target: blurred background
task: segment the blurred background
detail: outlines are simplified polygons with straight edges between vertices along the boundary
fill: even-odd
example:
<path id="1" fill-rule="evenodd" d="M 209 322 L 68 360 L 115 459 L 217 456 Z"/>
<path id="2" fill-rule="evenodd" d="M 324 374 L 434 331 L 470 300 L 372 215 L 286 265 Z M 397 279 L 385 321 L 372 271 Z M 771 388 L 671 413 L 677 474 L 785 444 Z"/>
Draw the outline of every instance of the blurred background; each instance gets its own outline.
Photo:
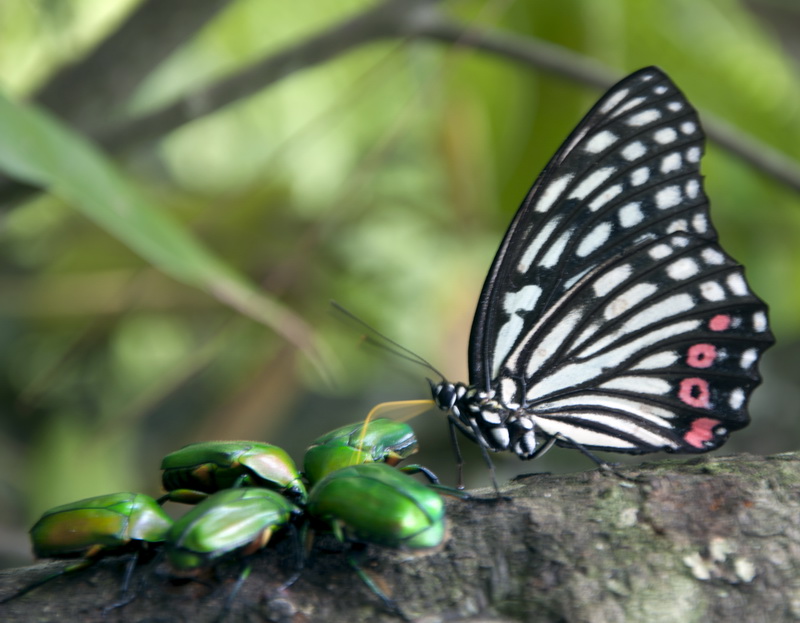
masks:
<path id="1" fill-rule="evenodd" d="M 712 115 L 791 159 L 800 161 L 800 6 L 791 0 L 532 1 L 201 0 L 7 0 L 0 4 L 0 440 L 0 566 L 29 563 L 27 530 L 42 510 L 87 496 L 129 490 L 159 495 L 159 459 L 189 441 L 259 438 L 285 447 L 299 462 L 310 440 L 336 426 L 358 420 L 377 402 L 430 397 L 424 369 L 363 343 L 360 330 L 331 311 L 331 299 L 428 360 L 452 380 L 466 380 L 466 346 L 475 303 L 494 252 L 518 204 L 549 157 L 613 78 L 654 63 L 667 71 L 705 118 Z M 795 186 L 711 142 L 703 166 L 714 221 L 726 250 L 745 266 L 752 289 L 768 302 L 777 343 L 762 361 L 764 383 L 751 400 L 752 426 L 733 436 L 722 452 L 776 453 L 800 447 L 800 196 Z M 456 477 L 443 414 L 433 411 L 411 421 L 423 446 L 419 459 L 452 483 Z M 507 454 L 494 457 L 502 480 L 517 473 L 592 469 L 593 464 L 576 451 L 556 449 L 532 465 Z M 543 62 L 527 62 L 485 49 L 484 39 L 541 51 Z M 486 470 L 475 448 L 465 442 L 469 487 L 488 484 Z"/>

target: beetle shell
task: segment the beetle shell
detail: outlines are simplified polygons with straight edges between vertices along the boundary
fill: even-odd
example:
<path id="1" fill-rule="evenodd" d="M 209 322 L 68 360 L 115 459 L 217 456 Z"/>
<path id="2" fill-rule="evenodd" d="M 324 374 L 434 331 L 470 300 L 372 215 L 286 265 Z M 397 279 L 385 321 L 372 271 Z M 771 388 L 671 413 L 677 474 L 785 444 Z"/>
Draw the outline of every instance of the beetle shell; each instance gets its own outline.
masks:
<path id="1" fill-rule="evenodd" d="M 283 492 L 302 503 L 306 498 L 306 490 L 295 464 L 284 450 L 274 445 L 252 441 L 213 441 L 191 444 L 165 456 L 161 463 L 163 487 L 168 491 L 183 489 L 212 493 L 240 484 L 248 486 L 264 487 Z"/>
<path id="2" fill-rule="evenodd" d="M 434 547 L 443 541 L 445 530 L 444 503 L 436 492 L 403 473 L 383 463 L 372 463 L 347 467 L 328 475 L 311 490 L 308 502 L 308 511 L 313 518 L 333 527 L 338 526 L 346 538 L 391 547 L 416 549 Z"/>
<path id="3" fill-rule="evenodd" d="M 220 491 L 210 496 L 177 521 L 167 535 L 166 546 L 166 555 L 175 575 L 193 575 L 200 569 L 208 566 L 223 557 L 236 554 L 246 555 L 266 545 L 272 533 L 287 525 L 294 514 L 300 513 L 300 509 L 275 491 L 259 488 L 239 488 Z"/>
<path id="4" fill-rule="evenodd" d="M 152 497 L 142 494 L 125 492 L 93 497 L 56 507 L 45 512 L 30 531 L 34 552 L 37 557 L 75 557 L 85 555 L 93 548 L 113 549 L 125 547 L 130 541 L 162 542 L 173 523 Z"/>
<path id="5" fill-rule="evenodd" d="M 418 448 L 418 443 L 413 431 L 408 424 L 383 418 L 379 418 L 368 423 L 366 433 L 363 432 L 365 424 L 361 421 L 338 428 L 316 439 L 306 452 L 304 459 L 304 473 L 311 483 L 317 482 L 328 474 L 347 466 L 373 462 L 385 462 L 391 465 L 395 465 L 416 452 Z"/>

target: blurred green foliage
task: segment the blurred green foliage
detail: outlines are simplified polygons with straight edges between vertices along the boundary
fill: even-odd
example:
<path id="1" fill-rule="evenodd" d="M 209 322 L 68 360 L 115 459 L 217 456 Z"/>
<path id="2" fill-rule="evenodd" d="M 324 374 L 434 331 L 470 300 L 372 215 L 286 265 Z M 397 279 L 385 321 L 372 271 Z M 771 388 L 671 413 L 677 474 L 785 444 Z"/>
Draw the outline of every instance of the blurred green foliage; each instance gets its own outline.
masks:
<path id="1" fill-rule="evenodd" d="M 423 370 L 358 343 L 360 333 L 332 314 L 327 302 L 333 298 L 381 331 L 428 359 L 450 378 L 466 380 L 466 344 L 474 305 L 494 251 L 518 203 L 550 156 L 599 93 L 489 53 L 422 40 L 372 43 L 298 73 L 122 155 L 110 157 L 22 100 L 115 32 L 139 3 L 119 0 L 11 0 L 0 7 L 0 170 L 10 177 L 49 189 L 3 205 L 0 241 L 0 554 L 14 563 L 27 548 L 24 530 L 43 509 L 86 496 L 124 490 L 157 493 L 160 456 L 188 442 L 214 438 L 258 438 L 285 446 L 298 460 L 308 440 L 342 423 L 359 419 L 376 401 L 428 397 Z M 565 46 L 626 73 L 653 63 L 665 69 L 701 111 L 712 113 L 796 159 L 800 159 L 800 82 L 788 35 L 769 20 L 777 9 L 800 18 L 793 4 L 715 0 L 514 2 L 466 0 L 441 4 L 455 19 Z M 800 197 L 712 144 L 703 164 L 714 220 L 726 249 L 746 266 L 751 286 L 769 303 L 778 345 L 765 361 L 766 384 L 751 403 L 754 422 L 725 448 L 765 452 L 794 449 L 800 436 L 796 422 L 800 280 Z M 235 0 L 149 74 L 124 108 L 107 114 L 125 123 L 372 6 L 369 2 Z M 420 459 L 450 476 L 452 463 L 442 418 L 435 413 L 414 420 L 426 454 Z M 307 322 L 324 358 L 324 374 L 279 334 L 289 321 L 275 302 Z M 582 457 L 556 452 L 535 466 L 500 457 L 500 473 L 587 466 Z M 471 451 L 470 485 L 481 481 L 483 466 Z"/>

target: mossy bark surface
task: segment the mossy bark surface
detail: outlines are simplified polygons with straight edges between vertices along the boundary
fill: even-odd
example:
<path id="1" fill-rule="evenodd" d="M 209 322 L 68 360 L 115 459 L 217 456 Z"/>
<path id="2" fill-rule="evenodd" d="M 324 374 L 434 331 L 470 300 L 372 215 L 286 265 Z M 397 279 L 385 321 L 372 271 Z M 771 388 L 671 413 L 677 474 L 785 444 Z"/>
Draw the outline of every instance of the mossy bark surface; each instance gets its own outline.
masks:
<path id="1" fill-rule="evenodd" d="M 504 501 L 448 501 L 449 540 L 438 551 L 420 554 L 369 547 L 358 555 L 364 569 L 402 608 L 408 619 L 427 622 L 450 620 L 561 622 L 667 622 L 792 621 L 800 619 L 800 454 L 790 453 L 767 457 L 745 455 L 660 462 L 622 470 L 629 480 L 596 471 L 563 475 L 534 475 L 503 486 Z M 56 580 L 0 607 L 0 619 L 6 623 L 58 621 L 214 622 L 238 572 L 236 564 L 222 569 L 208 582 L 177 585 L 156 574 L 154 565 L 140 567 L 135 574 L 136 600 L 103 616 L 102 607 L 116 601 L 123 563 L 110 558 L 90 569 Z M 286 542 L 254 558 L 254 569 L 235 602 L 227 621 L 345 621 L 349 623 L 401 620 L 389 612 L 355 575 L 340 548 L 324 539 L 315 548 L 301 577 L 289 590 L 276 590 L 291 572 L 291 551 Z M 0 598 L 65 564 L 51 563 L 0 573 Z M 476 493 L 491 497 L 489 490 Z"/>

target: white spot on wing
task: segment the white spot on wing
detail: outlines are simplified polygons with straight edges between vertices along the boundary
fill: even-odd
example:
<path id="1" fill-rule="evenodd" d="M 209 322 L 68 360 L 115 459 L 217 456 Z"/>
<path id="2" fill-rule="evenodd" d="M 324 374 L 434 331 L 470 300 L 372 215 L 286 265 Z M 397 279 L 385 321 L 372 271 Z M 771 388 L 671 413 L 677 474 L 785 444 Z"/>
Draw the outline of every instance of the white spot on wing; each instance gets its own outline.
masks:
<path id="1" fill-rule="evenodd" d="M 694 146 L 687 149 L 686 154 L 686 158 L 688 162 L 695 163 L 700 162 L 701 152 L 700 147 Z"/>
<path id="2" fill-rule="evenodd" d="M 683 133 L 687 135 L 694 133 L 698 129 L 695 123 L 690 121 L 686 121 L 681 124 L 680 128 Z"/>
<path id="3" fill-rule="evenodd" d="M 582 319 L 582 308 L 569 313 L 556 323 L 554 327 L 538 342 L 529 359 L 526 368 L 526 373 L 528 377 L 532 376 L 538 369 L 554 355 L 563 344 L 566 336 L 570 334 L 574 328 Z M 510 359 L 511 367 L 515 366 L 518 354 L 516 352 L 512 362 Z"/>
<path id="4" fill-rule="evenodd" d="M 663 128 L 656 131 L 653 136 L 656 142 L 660 144 L 667 144 L 672 142 L 677 139 L 677 133 L 673 128 L 669 127 L 667 128 Z"/>
<path id="5" fill-rule="evenodd" d="M 503 404 L 508 406 L 513 403 L 517 398 L 517 385 L 515 381 L 505 376 L 500 383 L 500 399 Z M 496 421 L 492 422 L 500 425 L 501 419 L 498 413 L 490 412 L 496 417 Z"/>
<path id="6" fill-rule="evenodd" d="M 700 288 L 701 295 L 708 301 L 715 302 L 723 301 L 726 297 L 724 290 L 719 283 L 712 281 L 701 283 Z"/>
<path id="7" fill-rule="evenodd" d="M 676 152 L 668 155 L 662 159 L 660 169 L 662 173 L 666 174 L 680 169 L 682 165 L 682 159 L 680 154 Z"/>
<path id="8" fill-rule="evenodd" d="M 692 225 L 695 231 L 701 234 L 706 233 L 708 229 L 708 221 L 705 214 L 699 213 L 692 218 Z"/>
<path id="9" fill-rule="evenodd" d="M 617 117 L 644 102 L 646 98 L 644 97 L 635 97 L 624 104 L 617 109 L 610 117 Z"/>
<path id="10" fill-rule="evenodd" d="M 505 322 L 497 334 L 495 349 L 493 354 L 492 367 L 492 376 L 496 377 L 498 374 L 503 361 L 516 342 L 524 326 L 524 321 L 519 315 L 514 314 Z"/>
<path id="11" fill-rule="evenodd" d="M 649 250 L 648 253 L 653 260 L 659 260 L 669 256 L 673 253 L 673 249 L 667 244 L 662 243 L 656 245 Z"/>
<path id="12" fill-rule="evenodd" d="M 670 426 L 667 420 L 674 418 L 675 414 L 668 409 L 647 403 L 617 396 L 585 393 L 579 395 L 550 401 L 537 405 L 537 410 L 544 412 L 556 412 L 560 410 L 569 410 L 569 407 L 594 407 L 603 408 L 630 413 L 637 417 L 640 417 L 664 427 Z"/>
<path id="13" fill-rule="evenodd" d="M 605 167 L 596 170 L 591 173 L 582 180 L 569 196 L 569 198 L 574 198 L 582 200 L 592 192 L 612 175 L 616 171 L 616 167 Z"/>
<path id="14" fill-rule="evenodd" d="M 506 313 L 510 315 L 518 311 L 528 311 L 534 307 L 542 293 L 542 288 L 537 285 L 528 285 L 515 292 L 509 292 L 505 295 L 503 303 L 503 308 Z"/>
<path id="15" fill-rule="evenodd" d="M 758 359 L 758 352 L 756 348 L 751 348 L 744 351 L 741 356 L 740 361 L 740 367 L 745 370 L 750 368 Z"/>
<path id="16" fill-rule="evenodd" d="M 604 244 L 611 234 L 612 228 L 610 222 L 602 222 L 592 229 L 581 241 L 576 250 L 577 257 L 586 257 Z"/>
<path id="17" fill-rule="evenodd" d="M 682 110 L 683 106 L 681 102 L 675 101 L 674 101 L 667 104 L 667 107 L 670 111 L 675 112 Z"/>
<path id="18" fill-rule="evenodd" d="M 632 273 L 632 268 L 630 264 L 623 264 L 601 275 L 595 282 L 593 286 L 596 296 L 601 297 L 605 296 L 612 290 L 626 280 Z"/>
<path id="19" fill-rule="evenodd" d="M 547 212 L 558 199 L 561 195 L 574 176 L 571 172 L 551 182 L 543 192 L 534 210 L 541 213 Z"/>
<path id="20" fill-rule="evenodd" d="M 633 161 L 641 157 L 647 153 L 647 149 L 643 143 L 639 141 L 635 141 L 624 147 L 621 151 L 622 156 L 629 161 Z"/>
<path id="21" fill-rule="evenodd" d="M 644 358 L 636 365 L 631 368 L 631 370 L 647 370 L 664 369 L 674 365 L 680 356 L 674 351 L 664 351 Z"/>
<path id="22" fill-rule="evenodd" d="M 534 259 L 561 221 L 561 217 L 556 217 L 547 221 L 544 227 L 540 230 L 532 241 L 528 246 L 518 264 L 517 269 L 520 273 L 526 273 L 529 269 Z"/>
<path id="23" fill-rule="evenodd" d="M 694 199 L 698 196 L 700 188 L 699 181 L 695 179 L 689 179 L 686 183 L 684 188 L 687 196 L 691 199 Z"/>
<path id="24" fill-rule="evenodd" d="M 622 192 L 623 188 L 621 184 L 617 184 L 610 187 L 604 191 L 588 204 L 590 211 L 596 211 Z"/>
<path id="25" fill-rule="evenodd" d="M 603 130 L 588 140 L 584 148 L 587 153 L 599 153 L 603 151 L 619 139 L 617 136 L 608 130 Z"/>
<path id="26" fill-rule="evenodd" d="M 633 286 L 616 297 L 608 304 L 604 310 L 604 317 L 608 320 L 612 319 L 634 307 L 642 301 L 656 292 L 657 288 L 653 283 L 643 282 Z"/>
<path id="27" fill-rule="evenodd" d="M 619 221 L 622 227 L 627 228 L 632 227 L 640 223 L 645 218 L 641 210 L 641 204 L 638 202 L 631 202 L 620 208 L 618 213 Z"/>
<path id="28" fill-rule="evenodd" d="M 755 331 L 759 332 L 763 332 L 767 330 L 767 320 L 766 316 L 764 312 L 759 311 L 753 314 L 753 327 Z"/>
<path id="29" fill-rule="evenodd" d="M 661 118 L 661 112 L 656 109 L 648 109 L 630 116 L 626 121 L 626 124 L 631 127 L 640 127 L 651 123 Z"/>
<path id="30" fill-rule="evenodd" d="M 671 386 L 669 382 L 663 379 L 655 378 L 647 376 L 621 376 L 601 384 L 599 387 L 603 389 L 612 389 L 637 393 L 644 393 L 656 395 L 665 395 L 670 392 Z"/>
<path id="31" fill-rule="evenodd" d="M 743 277 L 740 273 L 732 273 L 727 277 L 726 282 L 731 292 L 735 295 L 740 296 L 744 296 L 748 294 L 748 290 L 747 285 Z"/>
<path id="32" fill-rule="evenodd" d="M 556 265 L 564 251 L 568 241 L 574 232 L 576 228 L 571 228 L 564 232 L 557 240 L 552 243 L 538 265 L 545 268 L 551 268 Z"/>
<path id="33" fill-rule="evenodd" d="M 688 224 L 686 219 L 676 219 L 670 223 L 666 230 L 666 233 L 670 234 L 678 232 L 686 232 L 688 229 Z"/>
<path id="34" fill-rule="evenodd" d="M 729 404 L 732 409 L 737 410 L 741 408 L 745 401 L 745 395 L 744 391 L 740 388 L 736 388 L 731 391 L 729 398 Z"/>
<path id="35" fill-rule="evenodd" d="M 635 448 L 634 443 L 625 440 L 617 437 L 600 433 L 578 425 L 571 425 L 565 422 L 561 419 L 551 422 L 542 417 L 537 419 L 537 423 L 542 431 L 550 435 L 562 435 L 574 441 L 584 447 L 589 447 L 614 448 L 622 450 Z M 586 419 L 591 421 L 591 414 Z"/>
<path id="36" fill-rule="evenodd" d="M 631 173 L 630 178 L 631 182 L 634 186 L 638 186 L 644 184 L 649 178 L 650 174 L 650 170 L 648 166 L 644 166 L 636 169 Z"/>
<path id="37" fill-rule="evenodd" d="M 656 193 L 655 198 L 656 204 L 659 209 L 668 209 L 680 204 L 682 197 L 680 187 L 676 185 L 673 185 L 662 189 Z"/>
<path id="38" fill-rule="evenodd" d="M 667 266 L 666 271 L 669 277 L 675 280 L 682 280 L 687 279 L 695 275 L 699 272 L 699 267 L 696 261 L 690 258 L 682 258 Z"/>
<path id="39" fill-rule="evenodd" d="M 622 89 L 610 95 L 607 101 L 600 107 L 600 112 L 607 113 L 619 104 L 629 93 L 629 89 Z"/>
<path id="40" fill-rule="evenodd" d="M 653 92 L 658 95 L 662 95 L 667 92 L 668 88 L 664 85 L 659 85 L 653 88 Z"/>
<path id="41" fill-rule="evenodd" d="M 503 309 L 509 317 L 498 332 L 493 357 L 492 366 L 493 376 L 496 376 L 503 361 L 518 339 L 524 325 L 524 321 L 516 312 L 521 311 L 526 312 L 534 308 L 542 292 L 542 287 L 535 285 L 528 285 L 515 292 L 506 293 L 503 303 Z"/>
<path id="42" fill-rule="evenodd" d="M 724 255 L 715 249 L 709 247 L 702 250 L 701 256 L 706 263 L 710 265 L 720 265 L 724 263 Z"/>

